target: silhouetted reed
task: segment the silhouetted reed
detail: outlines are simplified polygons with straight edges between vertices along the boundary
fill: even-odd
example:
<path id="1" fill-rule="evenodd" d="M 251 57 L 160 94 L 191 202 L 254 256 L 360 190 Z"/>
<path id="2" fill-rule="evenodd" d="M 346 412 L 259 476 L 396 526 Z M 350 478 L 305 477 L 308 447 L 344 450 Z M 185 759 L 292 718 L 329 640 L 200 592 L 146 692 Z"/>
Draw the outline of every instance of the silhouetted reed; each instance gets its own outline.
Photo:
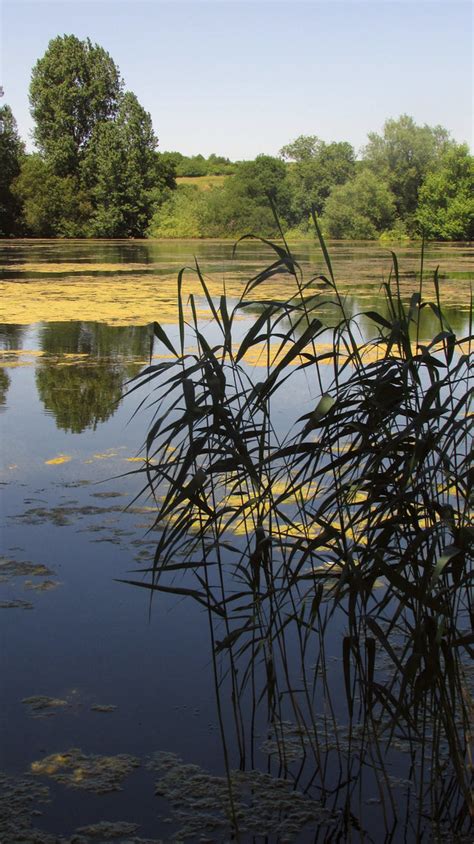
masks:
<path id="1" fill-rule="evenodd" d="M 241 768 L 270 764 L 270 770 L 295 779 L 295 787 L 316 795 L 333 813 L 333 826 L 323 840 L 365 835 L 364 829 L 383 831 L 387 839 L 419 840 L 422 835 L 460 840 L 469 825 L 471 764 L 468 744 L 473 705 L 466 660 L 473 652 L 472 557 L 474 530 L 472 519 L 471 371 L 472 305 L 465 336 L 456 337 L 442 311 L 437 271 L 428 283 L 421 263 L 419 288 L 407 303 L 402 296 L 396 255 L 389 280 L 383 284 L 384 312 L 364 312 L 374 336 L 363 340 L 356 317 L 347 317 L 323 238 L 314 219 L 327 272 L 306 280 L 286 243 L 265 241 L 275 260 L 246 283 L 239 302 L 213 301 L 198 264 L 193 268 L 213 319 L 210 326 L 198 320 L 196 298 L 182 299 L 183 269 L 177 282 L 177 343 L 155 322 L 154 338 L 166 348 L 166 359 L 146 368 L 131 385 L 130 392 L 146 385 L 155 414 L 146 439 L 146 489 L 154 496 L 159 534 L 153 565 L 131 582 L 155 592 L 170 592 L 196 600 L 209 615 L 216 687 L 230 696 L 235 734 L 232 738 L 219 707 L 230 794 L 233 747 L 238 747 Z M 283 299 L 253 297 L 277 276 L 288 293 Z M 425 308 L 435 313 L 440 329 L 429 341 L 423 339 L 422 319 Z M 328 330 L 323 314 L 336 308 L 340 318 Z M 263 366 L 253 367 L 246 359 L 257 350 Z M 230 810 L 236 830 L 239 815 L 231 801 Z M 363 806 L 372 797 L 369 823 Z M 281 407 L 291 422 L 283 429 Z M 265 743 L 256 734 L 269 730 Z"/>

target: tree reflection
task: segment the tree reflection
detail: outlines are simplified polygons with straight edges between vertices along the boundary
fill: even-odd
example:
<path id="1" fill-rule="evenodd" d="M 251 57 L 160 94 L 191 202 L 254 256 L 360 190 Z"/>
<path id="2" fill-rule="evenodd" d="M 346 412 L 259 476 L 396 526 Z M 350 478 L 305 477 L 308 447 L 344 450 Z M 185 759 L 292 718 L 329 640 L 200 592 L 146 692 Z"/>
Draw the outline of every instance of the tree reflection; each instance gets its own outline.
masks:
<path id="1" fill-rule="evenodd" d="M 0 407 L 6 404 L 6 398 L 7 394 L 10 384 L 10 378 L 8 374 L 4 368 L 0 368 Z"/>
<path id="2" fill-rule="evenodd" d="M 65 322 L 45 324 L 40 333 L 40 346 L 45 355 L 36 372 L 36 383 L 39 396 L 47 411 L 53 415 L 58 428 L 78 434 L 87 428 L 96 429 L 98 424 L 107 421 L 117 409 L 126 381 L 138 372 L 149 350 L 149 332 L 146 326 L 113 327 L 98 323 Z M 86 356 L 79 360 L 71 359 L 71 355 Z"/>
<path id="3" fill-rule="evenodd" d="M 21 349 L 23 344 L 23 337 L 25 330 L 25 326 L 17 324 L 0 324 L 0 349 L 7 351 Z"/>

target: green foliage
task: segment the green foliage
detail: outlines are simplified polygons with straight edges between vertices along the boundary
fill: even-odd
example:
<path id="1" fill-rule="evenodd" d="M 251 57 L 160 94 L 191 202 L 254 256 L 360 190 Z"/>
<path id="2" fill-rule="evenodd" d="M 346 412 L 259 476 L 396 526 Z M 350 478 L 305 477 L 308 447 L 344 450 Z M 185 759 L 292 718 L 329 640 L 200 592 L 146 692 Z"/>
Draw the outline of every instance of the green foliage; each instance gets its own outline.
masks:
<path id="1" fill-rule="evenodd" d="M 18 134 L 16 122 L 10 107 L 6 105 L 0 108 L 0 238 L 20 233 L 20 205 L 18 196 L 12 190 L 13 180 L 19 175 L 22 158 L 24 154 L 24 146 Z"/>
<path id="2" fill-rule="evenodd" d="M 73 35 L 63 35 L 51 40 L 45 54 L 33 68 L 30 89 L 31 112 L 36 124 L 35 131 L 35 141 L 56 175 L 77 175 L 81 160 L 97 124 L 114 118 L 118 108 L 122 87 L 119 70 L 108 53 L 100 46 L 92 44 L 89 39 L 82 41 Z"/>
<path id="3" fill-rule="evenodd" d="M 427 125 L 419 126 L 407 115 L 403 115 L 399 118 L 387 120 L 384 126 L 383 136 L 369 132 L 369 142 L 365 148 L 363 157 L 366 165 L 376 176 L 387 182 L 395 197 L 398 216 L 405 218 L 414 214 L 417 206 L 419 190 L 429 171 L 437 167 L 442 153 L 450 143 L 448 131 L 440 126 L 431 127 Z"/>
<path id="4" fill-rule="evenodd" d="M 380 242 L 388 244 L 392 243 L 405 244 L 410 241 L 410 237 L 402 220 L 396 219 L 391 228 L 384 230 L 379 238 Z"/>
<path id="5" fill-rule="evenodd" d="M 156 210 L 149 232 L 153 237 L 235 237 L 246 233 L 252 225 L 263 235 L 274 235 L 278 230 L 270 204 L 270 199 L 282 210 L 289 208 L 289 194 L 286 168 L 281 160 L 267 156 L 258 156 L 254 161 L 242 162 L 238 166 L 235 174 L 227 178 L 223 186 L 200 192 L 194 185 L 182 184 L 174 194 Z"/>
<path id="6" fill-rule="evenodd" d="M 266 236 L 275 234 L 278 230 L 270 205 L 270 201 L 274 203 L 285 220 L 289 214 L 290 196 L 287 178 L 287 170 L 283 162 L 270 156 L 260 155 L 253 161 L 240 162 L 235 173 L 227 179 L 223 187 L 207 192 L 201 211 L 201 230 L 205 236 L 216 237 L 220 236 L 233 237 L 245 234 L 251 228 Z"/>
<path id="7" fill-rule="evenodd" d="M 24 218 L 29 232 L 39 235 L 114 237 L 143 237 L 155 209 L 175 186 L 173 162 L 160 160 L 155 150 L 157 143 L 150 117 L 131 92 L 123 93 L 123 84 L 118 69 L 109 55 L 101 46 L 66 35 L 52 40 L 46 52 L 33 69 L 30 91 L 32 114 L 36 121 L 35 138 L 41 153 L 28 162 L 16 185 L 17 195 L 24 201 Z"/>
<path id="8" fill-rule="evenodd" d="M 55 174 L 49 164 L 38 154 L 25 156 L 22 162 L 20 175 L 12 182 L 12 192 L 22 207 L 23 220 L 26 231 L 36 236 L 47 237 L 61 236 L 66 237 L 81 237 L 87 233 L 87 224 L 92 208 L 88 195 L 80 186 L 76 177 L 72 175 L 61 177 Z"/>
<path id="9" fill-rule="evenodd" d="M 208 175 L 227 175 L 235 171 L 236 167 L 229 159 L 223 156 L 219 156 L 213 153 L 206 159 L 203 155 L 199 154 L 194 156 L 186 156 L 178 152 L 166 152 L 162 154 L 173 163 L 178 177 L 198 177 Z"/>
<path id="10" fill-rule="evenodd" d="M 179 186 L 157 209 L 154 214 L 148 229 L 148 236 L 160 238 L 196 238 L 201 236 L 200 213 L 203 200 L 203 196 L 196 186 L 184 184 Z"/>
<path id="11" fill-rule="evenodd" d="M 207 159 L 208 165 L 208 171 L 207 175 L 229 175 L 235 172 L 237 166 L 228 158 L 223 156 L 219 156 L 212 152 Z"/>
<path id="12" fill-rule="evenodd" d="M 395 217 L 395 202 L 392 194 L 387 184 L 368 170 L 362 170 L 354 179 L 334 188 L 326 202 L 325 209 L 322 221 L 325 232 L 332 238 L 339 239 L 376 239 L 377 234 L 390 227 Z"/>
<path id="13" fill-rule="evenodd" d="M 426 179 L 420 190 L 416 219 L 423 233 L 429 238 L 444 240 L 472 240 L 474 236 L 474 158 L 470 155 L 468 145 L 451 145 L 442 155 L 438 168 L 427 175 Z"/>
<path id="14" fill-rule="evenodd" d="M 196 177 L 206 175 L 208 174 L 208 166 L 206 160 L 203 155 L 199 154 L 195 156 L 189 157 L 182 156 L 180 161 L 177 164 L 176 170 L 177 176 L 192 176 Z"/>
<path id="15" fill-rule="evenodd" d="M 291 165 L 288 177 L 291 195 L 291 221 L 293 225 L 298 225 L 309 220 L 312 209 L 321 214 L 324 208 L 325 202 L 333 187 L 343 184 L 355 174 L 355 155 L 353 147 L 345 142 L 327 144 L 314 137 L 301 137 L 281 150 L 281 154 L 285 157 L 291 156 L 296 162 Z"/>
<path id="16" fill-rule="evenodd" d="M 308 136 L 302 135 L 280 149 L 280 156 L 286 160 L 302 163 L 309 160 L 316 158 L 323 143 L 316 135 Z"/>
<path id="17" fill-rule="evenodd" d="M 157 197 L 153 192 L 159 167 L 155 152 L 157 140 L 154 134 L 150 115 L 144 110 L 133 93 L 127 92 L 122 96 L 115 119 L 98 123 L 93 132 L 82 166 L 83 179 L 89 190 L 94 209 L 90 223 L 90 233 L 96 237 L 143 237 L 148 226 Z"/>

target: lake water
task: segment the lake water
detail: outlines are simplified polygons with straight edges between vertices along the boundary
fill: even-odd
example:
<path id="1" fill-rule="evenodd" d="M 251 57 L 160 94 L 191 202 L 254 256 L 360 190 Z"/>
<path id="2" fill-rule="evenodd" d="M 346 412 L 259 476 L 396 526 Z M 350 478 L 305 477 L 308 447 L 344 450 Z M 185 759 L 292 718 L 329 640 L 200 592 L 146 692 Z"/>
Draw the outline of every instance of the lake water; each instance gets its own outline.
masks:
<path id="1" fill-rule="evenodd" d="M 196 824 L 189 840 L 224 841 L 200 824 L 196 804 L 186 805 L 186 784 L 197 766 L 215 776 L 224 776 L 206 613 L 191 601 L 163 595 L 150 606 L 148 592 L 120 583 L 153 556 L 157 534 L 152 529 L 155 509 L 145 497 L 134 500 L 142 485 L 140 450 L 151 414 L 145 409 L 132 418 L 143 393 L 121 400 L 125 385 L 149 360 L 152 321 L 158 319 L 176 337 L 176 280 L 179 269 L 198 260 L 213 295 L 218 296 L 224 283 L 228 295 L 237 297 L 245 280 L 274 259 L 268 248 L 252 240 L 241 243 L 233 259 L 231 244 L 220 242 L 120 242 L 0 241 L 0 404 L 2 517 L 0 570 L 1 686 L 0 842 L 106 841 L 106 830 L 76 830 L 101 822 L 123 822 L 115 840 L 139 841 L 180 840 L 178 830 L 194 816 Z M 390 277 L 391 252 L 375 244 L 332 244 L 333 269 L 352 313 L 383 308 L 380 285 Z M 453 330 L 462 332 L 466 325 L 474 250 L 466 245 L 435 244 L 425 250 L 425 278 L 439 265 L 441 293 Z M 420 247 L 397 248 L 402 288 L 407 297 L 418 287 Z M 305 243 L 293 247 L 307 278 L 327 272 L 319 248 Z M 185 292 L 196 291 L 199 315 L 206 322 L 211 314 L 192 271 L 185 276 Z M 298 838 L 275 837 L 270 840 L 329 840 L 312 819 Z M 155 781 L 172 766 L 175 790 L 155 796 Z M 260 291 L 262 296 L 288 295 L 288 280 L 276 278 Z M 305 413 L 309 399 L 296 395 L 292 399 Z M 210 790 L 221 788 L 220 781 L 211 780 Z M 276 409 L 284 425 L 285 408 Z M 232 765 L 239 763 L 231 747 Z"/>

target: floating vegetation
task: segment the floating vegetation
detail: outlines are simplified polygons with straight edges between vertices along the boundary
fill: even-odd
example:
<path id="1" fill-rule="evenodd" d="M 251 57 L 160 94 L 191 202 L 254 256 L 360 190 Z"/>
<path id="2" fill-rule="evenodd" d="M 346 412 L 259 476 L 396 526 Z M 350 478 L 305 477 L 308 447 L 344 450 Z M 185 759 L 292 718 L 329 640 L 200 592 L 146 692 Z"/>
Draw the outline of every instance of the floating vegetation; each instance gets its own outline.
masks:
<path id="1" fill-rule="evenodd" d="M 128 838 L 136 833 L 139 827 L 137 824 L 126 822 L 99 821 L 98 823 L 76 828 L 76 834 L 85 836 L 94 839 L 109 840 L 124 837 Z"/>
<path id="2" fill-rule="evenodd" d="M 45 465 L 61 465 L 70 462 L 73 458 L 69 455 L 61 454 L 60 455 L 45 461 Z"/>
<path id="3" fill-rule="evenodd" d="M 332 827 L 337 816 L 318 802 L 297 791 L 290 781 L 256 771 L 231 771 L 229 780 L 225 777 L 213 776 L 198 766 L 184 763 L 177 755 L 170 753 L 156 753 L 149 762 L 148 767 L 160 775 L 156 788 L 156 793 L 171 803 L 172 820 L 179 825 L 179 830 L 173 836 L 173 840 L 189 839 L 197 842 L 201 836 L 210 835 L 212 840 L 226 841 L 231 837 L 235 828 L 233 817 L 238 819 L 239 833 L 258 835 L 276 835 L 278 842 L 291 842 L 310 824 L 319 828 Z"/>
<path id="4" fill-rule="evenodd" d="M 60 584 L 58 581 L 48 580 L 41 581 L 40 583 L 36 583 L 28 580 L 23 583 L 25 589 L 28 589 L 40 592 L 44 592 L 53 590 L 57 588 Z"/>
<path id="5" fill-rule="evenodd" d="M 142 764 L 138 758 L 125 754 L 120 754 L 113 756 L 85 755 L 80 749 L 74 748 L 62 753 L 53 754 L 31 764 L 31 772 L 36 775 L 47 776 L 69 787 L 101 794 L 120 790 L 124 779 Z"/>
<path id="6" fill-rule="evenodd" d="M 92 704 L 90 708 L 92 712 L 93 711 L 101 713 L 112 713 L 117 709 L 117 705 L 107 704 Z"/>
<path id="7" fill-rule="evenodd" d="M 143 838 L 135 835 L 139 828 L 139 824 L 122 821 L 101 821 L 97 823 L 81 826 L 69 837 L 47 832 L 34 826 L 35 819 L 42 814 L 41 806 L 52 802 L 49 788 L 39 782 L 37 778 L 29 774 L 17 778 L 8 776 L 0 772 L 0 844 L 105 844 L 105 842 L 114 841 L 118 844 L 163 844 L 162 840 Z"/>
<path id="8" fill-rule="evenodd" d="M 21 703 L 27 706 L 30 710 L 30 714 L 34 717 L 47 717 L 55 715 L 59 712 L 70 707 L 70 701 L 63 699 L 50 697 L 42 695 L 36 695 L 22 699 Z"/>
<path id="9" fill-rule="evenodd" d="M 19 599 L 14 599 L 9 601 L 0 601 L 0 609 L 19 609 L 28 610 L 33 609 L 33 605 L 29 602 Z"/>
<path id="10" fill-rule="evenodd" d="M 37 804 L 46 803 L 50 801 L 50 793 L 47 787 L 37 782 L 33 777 L 26 775 L 21 778 L 11 778 L 0 772 L 0 841 L 4 844 L 45 844 L 56 844 L 56 838 L 32 827 L 33 817 L 38 814 Z"/>
<path id="11" fill-rule="evenodd" d="M 122 497 L 126 494 L 124 492 L 112 491 L 104 491 L 102 492 L 91 493 L 91 497 L 106 499 L 113 498 Z"/>
<path id="12" fill-rule="evenodd" d="M 54 574 L 54 572 L 46 566 L 42 564 L 38 564 L 27 561 L 20 561 L 7 558 L 0 556 L 0 575 L 4 576 L 10 579 L 14 577 L 21 577 L 28 576 L 43 577 Z"/>

